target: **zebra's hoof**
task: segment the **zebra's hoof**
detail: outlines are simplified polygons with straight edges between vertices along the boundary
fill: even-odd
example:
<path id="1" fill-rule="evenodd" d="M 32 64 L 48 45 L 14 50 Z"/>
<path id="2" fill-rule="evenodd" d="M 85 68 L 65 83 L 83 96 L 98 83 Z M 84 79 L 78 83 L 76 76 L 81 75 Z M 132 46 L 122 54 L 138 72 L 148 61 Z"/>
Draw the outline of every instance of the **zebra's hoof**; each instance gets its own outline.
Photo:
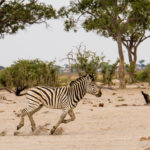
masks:
<path id="1" fill-rule="evenodd" d="M 17 131 L 18 130 L 24 125 L 18 125 L 17 127 Z"/>
<path id="2" fill-rule="evenodd" d="M 54 129 L 51 129 L 50 134 L 53 135 L 55 131 Z"/>
<path id="3" fill-rule="evenodd" d="M 53 135 L 56 129 L 54 125 L 53 129 L 51 129 L 50 134 Z"/>
<path id="4" fill-rule="evenodd" d="M 36 128 L 37 127 L 32 127 L 31 130 L 32 128 L 32 132 L 34 132 Z"/>
<path id="5" fill-rule="evenodd" d="M 17 130 L 21 129 L 19 128 L 21 127 L 17 126 Z"/>

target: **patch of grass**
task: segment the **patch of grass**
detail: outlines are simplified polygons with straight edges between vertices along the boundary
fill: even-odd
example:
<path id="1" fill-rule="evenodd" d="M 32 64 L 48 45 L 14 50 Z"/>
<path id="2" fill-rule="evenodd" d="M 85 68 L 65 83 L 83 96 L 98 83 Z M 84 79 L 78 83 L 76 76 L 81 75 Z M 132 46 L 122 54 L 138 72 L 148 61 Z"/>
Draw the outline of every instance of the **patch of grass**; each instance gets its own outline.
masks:
<path id="1" fill-rule="evenodd" d="M 118 99 L 118 101 L 125 101 L 125 99 Z"/>

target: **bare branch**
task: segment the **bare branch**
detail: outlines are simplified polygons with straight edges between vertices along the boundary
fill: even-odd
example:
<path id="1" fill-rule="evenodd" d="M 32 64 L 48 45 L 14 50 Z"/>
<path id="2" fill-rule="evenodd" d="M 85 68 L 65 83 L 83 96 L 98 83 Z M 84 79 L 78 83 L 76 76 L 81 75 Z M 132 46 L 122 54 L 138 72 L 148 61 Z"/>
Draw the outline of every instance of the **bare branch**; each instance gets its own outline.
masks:
<path id="1" fill-rule="evenodd" d="M 0 5 L 1 5 L 7 0 L 0 0 Z"/>

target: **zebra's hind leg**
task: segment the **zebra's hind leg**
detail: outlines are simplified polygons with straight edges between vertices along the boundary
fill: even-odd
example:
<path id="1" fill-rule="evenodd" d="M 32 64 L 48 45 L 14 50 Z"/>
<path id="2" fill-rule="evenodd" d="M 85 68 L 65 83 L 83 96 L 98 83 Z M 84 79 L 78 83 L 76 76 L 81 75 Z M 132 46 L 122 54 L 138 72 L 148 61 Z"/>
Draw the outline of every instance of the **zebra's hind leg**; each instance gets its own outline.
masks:
<path id="1" fill-rule="evenodd" d="M 35 131 L 36 127 L 35 121 L 33 119 L 32 115 L 38 111 L 43 107 L 43 104 L 39 105 L 39 107 L 35 109 L 34 110 L 29 112 L 28 115 L 31 125 L 31 128 L 33 132 Z"/>
<path id="2" fill-rule="evenodd" d="M 17 126 L 17 130 L 18 130 L 22 127 L 24 126 L 24 118 L 27 114 L 31 123 L 32 129 L 32 131 L 34 131 L 36 127 L 35 124 L 35 123 L 32 116 L 33 114 L 41 109 L 43 105 L 42 104 L 37 107 L 33 109 L 32 107 L 32 109 L 30 108 L 31 109 L 27 108 L 22 110 L 21 115 L 21 119 L 19 125 Z"/>
<path id="3" fill-rule="evenodd" d="M 68 111 L 68 113 L 71 118 L 67 120 L 64 119 L 62 122 L 63 123 L 68 123 L 75 120 L 75 115 L 73 109 L 72 109 Z"/>
<path id="4" fill-rule="evenodd" d="M 54 125 L 50 132 L 50 134 L 53 134 L 60 124 L 64 122 L 63 121 L 67 114 L 69 112 L 65 110 L 66 111 L 62 111 L 64 112 L 62 113 L 59 120 L 55 126 Z"/>
<path id="5" fill-rule="evenodd" d="M 17 126 L 17 130 L 18 130 L 22 127 L 24 126 L 24 117 L 27 115 L 26 110 L 27 109 L 23 109 L 21 113 L 21 119 L 19 125 Z"/>

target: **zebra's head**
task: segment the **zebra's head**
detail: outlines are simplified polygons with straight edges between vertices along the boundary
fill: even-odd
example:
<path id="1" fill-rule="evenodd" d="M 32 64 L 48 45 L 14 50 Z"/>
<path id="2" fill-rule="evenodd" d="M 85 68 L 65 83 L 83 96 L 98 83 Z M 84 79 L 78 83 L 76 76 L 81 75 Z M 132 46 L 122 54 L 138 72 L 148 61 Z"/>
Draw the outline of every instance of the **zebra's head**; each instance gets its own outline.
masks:
<path id="1" fill-rule="evenodd" d="M 100 87 L 97 86 L 94 82 L 94 76 L 92 75 L 86 75 L 87 86 L 86 87 L 86 92 L 90 94 L 97 96 L 95 97 L 100 97 L 102 94 Z"/>

